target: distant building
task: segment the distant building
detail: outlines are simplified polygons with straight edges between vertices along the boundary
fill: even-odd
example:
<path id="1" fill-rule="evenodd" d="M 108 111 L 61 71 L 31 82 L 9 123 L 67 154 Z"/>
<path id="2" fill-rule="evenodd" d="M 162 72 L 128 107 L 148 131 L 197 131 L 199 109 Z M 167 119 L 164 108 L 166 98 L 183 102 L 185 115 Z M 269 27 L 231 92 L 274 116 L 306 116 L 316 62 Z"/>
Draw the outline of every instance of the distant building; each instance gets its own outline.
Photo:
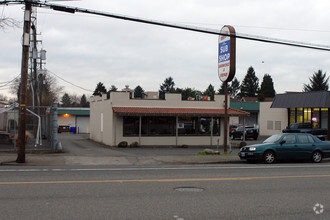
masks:
<path id="1" fill-rule="evenodd" d="M 230 107 L 234 109 L 238 109 L 249 112 L 251 114 L 247 116 L 241 116 L 237 118 L 231 118 L 231 124 L 241 124 L 245 123 L 247 125 L 259 125 L 259 136 L 269 136 L 274 134 L 281 133 L 284 128 L 286 128 L 288 123 L 287 118 L 287 111 L 284 109 L 271 109 L 270 107 L 274 98 L 267 98 L 261 102 L 258 101 L 257 97 L 246 97 L 241 99 L 235 99 L 231 100 Z"/>
<path id="2" fill-rule="evenodd" d="M 330 104 L 330 91 L 316 91 L 312 92 L 291 92 L 283 94 L 277 94 L 271 106 L 271 108 L 276 110 L 281 108 L 286 110 L 287 114 L 287 125 L 294 123 L 299 123 L 304 122 L 311 123 L 314 128 L 330 128 L 330 110 L 329 112 Z M 328 140 L 330 140 L 330 135 L 328 131 Z"/>
<path id="3" fill-rule="evenodd" d="M 62 132 L 85 133 L 89 133 L 90 121 L 90 108 L 85 108 L 65 107 L 59 107 L 58 110 L 58 121 L 59 131 Z"/>

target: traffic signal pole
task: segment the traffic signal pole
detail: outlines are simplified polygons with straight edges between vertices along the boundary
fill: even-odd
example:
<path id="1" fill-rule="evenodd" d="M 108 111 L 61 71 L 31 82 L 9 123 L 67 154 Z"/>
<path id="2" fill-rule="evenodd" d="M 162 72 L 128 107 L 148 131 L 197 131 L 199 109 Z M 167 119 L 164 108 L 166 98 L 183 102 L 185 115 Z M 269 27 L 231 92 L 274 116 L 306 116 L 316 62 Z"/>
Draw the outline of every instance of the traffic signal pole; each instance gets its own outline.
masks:
<path id="1" fill-rule="evenodd" d="M 21 79 L 19 97 L 19 120 L 18 127 L 19 125 L 18 132 L 18 147 L 16 163 L 25 163 L 25 159 L 26 125 L 26 114 L 27 92 L 27 82 L 28 74 L 29 54 L 30 40 L 31 18 L 31 4 L 29 1 L 25 1 L 24 23 L 23 32 L 22 54 L 21 69 Z"/>

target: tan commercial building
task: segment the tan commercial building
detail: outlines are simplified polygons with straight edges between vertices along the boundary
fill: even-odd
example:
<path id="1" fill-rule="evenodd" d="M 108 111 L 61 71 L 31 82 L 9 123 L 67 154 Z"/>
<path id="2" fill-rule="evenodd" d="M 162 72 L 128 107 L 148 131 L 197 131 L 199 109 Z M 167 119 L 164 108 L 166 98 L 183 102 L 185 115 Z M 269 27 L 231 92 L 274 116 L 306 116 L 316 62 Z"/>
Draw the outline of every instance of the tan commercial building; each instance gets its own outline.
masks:
<path id="1" fill-rule="evenodd" d="M 286 128 L 288 125 L 288 113 L 287 109 L 277 109 L 271 108 L 272 102 L 260 102 L 259 123 L 260 135 L 263 136 L 270 136 L 274 134 L 282 133 L 282 130 Z"/>
<path id="2" fill-rule="evenodd" d="M 288 125 L 288 111 L 285 109 L 277 109 L 271 108 L 272 102 L 272 98 L 268 101 L 263 101 L 261 102 L 256 99 L 258 98 L 249 98 L 249 101 L 239 101 L 235 100 L 230 103 L 231 108 L 239 109 L 251 113 L 247 116 L 240 116 L 239 118 L 231 117 L 231 124 L 241 124 L 245 123 L 247 125 L 257 125 L 259 128 L 259 135 L 262 136 L 272 136 L 270 135 L 281 133 L 283 129 L 285 129 Z"/>
<path id="3" fill-rule="evenodd" d="M 112 92 L 108 100 L 104 94 L 102 97 L 96 96 L 90 98 L 90 138 L 94 140 L 108 145 L 115 146 L 124 141 L 128 143 L 138 142 L 141 145 L 165 145 L 169 146 L 188 145 L 223 145 L 224 126 L 224 103 L 225 97 L 222 95 L 215 95 L 214 101 L 181 100 L 181 94 L 166 94 L 165 100 L 151 98 L 141 99 L 132 99 L 129 92 Z M 229 116 L 249 115 L 247 112 L 235 109 L 228 109 Z"/>

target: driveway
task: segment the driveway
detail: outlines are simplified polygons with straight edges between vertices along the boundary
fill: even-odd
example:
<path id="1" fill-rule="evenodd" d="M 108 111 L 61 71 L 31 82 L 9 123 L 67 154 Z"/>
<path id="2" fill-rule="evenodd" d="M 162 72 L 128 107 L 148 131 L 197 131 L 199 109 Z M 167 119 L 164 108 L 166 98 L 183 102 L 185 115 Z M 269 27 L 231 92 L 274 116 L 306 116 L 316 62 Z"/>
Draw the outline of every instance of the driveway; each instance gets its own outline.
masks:
<path id="1" fill-rule="evenodd" d="M 63 157 L 65 161 L 65 164 L 90 165 L 147 165 L 170 164 L 185 164 L 214 163 L 222 161 L 228 162 L 233 160 L 236 161 L 240 161 L 237 155 L 239 148 L 233 148 L 232 154 L 228 156 L 198 156 L 197 153 L 203 151 L 206 147 L 190 147 L 186 148 L 168 147 L 149 147 L 127 148 L 122 148 L 112 147 L 90 140 L 88 134 L 82 134 L 60 133 L 58 138 L 62 145 L 64 152 Z M 216 151 L 216 146 L 212 148 Z M 224 151 L 220 149 L 220 153 Z"/>
<path id="2" fill-rule="evenodd" d="M 172 147 L 152 147 L 152 146 L 132 148 L 122 148 L 112 147 L 99 143 L 93 141 L 89 139 L 89 134 L 78 134 L 64 133 L 60 133 L 58 137 L 59 140 L 62 144 L 64 151 L 67 155 L 74 156 L 165 156 L 196 155 L 197 153 L 202 151 L 206 148 L 217 150 L 215 146 L 210 147 L 208 146 L 194 146 L 186 148 Z M 238 147 L 233 147 L 231 153 L 236 154 L 238 153 L 239 149 Z M 248 144 L 259 143 L 261 142 L 255 141 L 251 142 L 247 141 Z M 239 141 L 235 141 L 234 146 L 239 145 Z M 219 148 L 219 152 L 223 153 L 223 148 Z M 228 149 L 229 152 L 229 146 Z"/>
<path id="3" fill-rule="evenodd" d="M 240 148 L 236 147 L 232 147 L 232 152 L 228 155 L 201 156 L 196 154 L 202 151 L 206 148 L 211 148 L 206 146 L 184 148 L 170 147 L 149 147 L 127 148 L 122 148 L 112 147 L 90 140 L 88 134 L 58 133 L 58 141 L 62 143 L 63 153 L 39 154 L 27 154 L 27 165 L 53 166 L 54 165 L 96 165 L 100 166 L 115 165 L 133 166 L 137 165 L 186 164 L 234 163 L 241 162 L 237 154 Z M 0 162 L 4 164 L 15 161 L 16 156 L 16 152 L 4 153 L 0 154 Z M 239 144 L 239 141 L 237 141 L 231 145 L 235 146 Z M 257 142 L 255 141 L 251 142 L 247 141 L 248 145 Z M 223 153 L 223 149 L 219 148 L 220 153 Z M 216 150 L 216 146 L 210 149 Z"/>

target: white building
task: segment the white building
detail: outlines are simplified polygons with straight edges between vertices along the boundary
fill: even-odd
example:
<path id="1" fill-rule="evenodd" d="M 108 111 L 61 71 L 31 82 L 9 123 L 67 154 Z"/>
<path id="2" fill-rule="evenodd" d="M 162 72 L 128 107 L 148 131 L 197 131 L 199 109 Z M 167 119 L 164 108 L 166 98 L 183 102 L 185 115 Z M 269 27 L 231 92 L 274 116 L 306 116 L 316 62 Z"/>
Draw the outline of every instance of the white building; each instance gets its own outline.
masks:
<path id="1" fill-rule="evenodd" d="M 129 92 L 111 92 L 110 99 L 106 99 L 106 95 L 90 97 L 90 138 L 96 141 L 113 146 L 117 145 L 124 140 L 129 143 L 137 142 L 141 145 L 165 145 L 169 146 L 188 145 L 223 145 L 224 103 L 225 97 L 222 95 L 215 95 L 215 101 L 195 101 L 181 100 L 181 94 L 166 94 L 165 100 L 155 99 L 131 99 Z M 247 112 L 235 109 L 228 109 L 229 116 L 247 115 Z"/>

